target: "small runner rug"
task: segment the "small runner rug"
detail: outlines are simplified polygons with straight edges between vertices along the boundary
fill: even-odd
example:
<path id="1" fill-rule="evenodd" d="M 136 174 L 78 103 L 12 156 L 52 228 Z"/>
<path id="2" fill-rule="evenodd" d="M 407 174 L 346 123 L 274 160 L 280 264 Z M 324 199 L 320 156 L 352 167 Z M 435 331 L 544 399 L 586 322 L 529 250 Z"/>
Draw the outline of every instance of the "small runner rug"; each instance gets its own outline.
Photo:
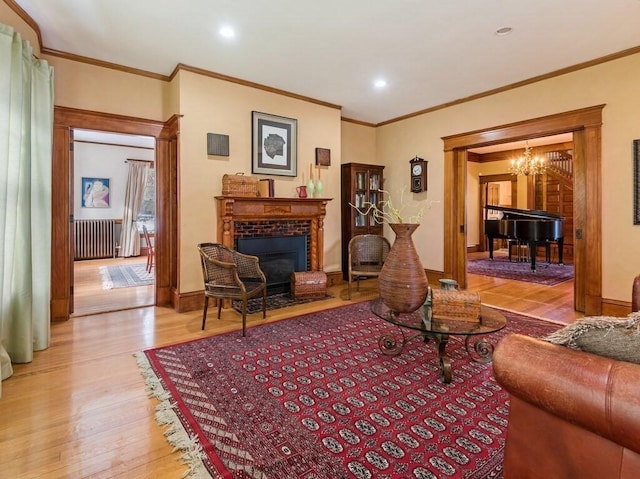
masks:
<path id="1" fill-rule="evenodd" d="M 469 260 L 467 264 L 467 272 L 492 277 L 547 285 L 551 286 L 574 278 L 574 269 L 572 264 L 559 265 L 556 263 L 547 263 L 543 261 L 536 261 L 536 272 L 531 271 L 531 264 L 528 262 L 509 261 L 507 256 L 497 256 L 492 260 L 485 258 Z"/>
<path id="2" fill-rule="evenodd" d="M 103 286 L 105 290 L 120 288 L 149 285 L 154 283 L 154 270 L 147 272 L 145 263 L 134 264 L 109 266 L 102 266 L 99 268 Z"/>
<path id="3" fill-rule="evenodd" d="M 235 332 L 135 353 L 151 394 L 159 400 L 156 417 L 172 445 L 181 450 L 191 478 L 220 478 L 331 479 L 354 478 L 502 478 L 502 464 L 509 405 L 507 393 L 495 382 L 491 365 L 472 362 L 460 341 L 450 338 L 447 350 L 452 361 L 452 383 L 445 385 L 440 380 L 439 365 L 433 341 L 411 340 L 397 357 L 382 354 L 377 343 L 381 334 L 399 332 L 395 327 L 372 315 L 368 301 L 250 328 L 245 339 Z M 506 311 L 507 327 L 489 338 L 494 343 L 506 334 L 518 332 L 541 338 L 560 326 Z"/>

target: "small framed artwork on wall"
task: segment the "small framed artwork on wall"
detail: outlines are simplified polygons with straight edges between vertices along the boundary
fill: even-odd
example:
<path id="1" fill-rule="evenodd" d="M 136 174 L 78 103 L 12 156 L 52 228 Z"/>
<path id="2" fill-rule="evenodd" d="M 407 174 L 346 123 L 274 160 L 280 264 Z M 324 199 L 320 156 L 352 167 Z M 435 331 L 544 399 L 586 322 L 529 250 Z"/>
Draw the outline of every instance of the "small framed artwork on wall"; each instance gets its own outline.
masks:
<path id="1" fill-rule="evenodd" d="M 87 208 L 110 208 L 110 178 L 82 177 L 82 181 L 81 185 L 82 189 L 82 207 Z"/>
<path id="2" fill-rule="evenodd" d="M 297 176 L 297 120 L 253 111 L 252 116 L 252 174 L 266 174 L 284 176 Z"/>
<path id="3" fill-rule="evenodd" d="M 325 148 L 315 148 L 316 156 L 316 165 L 321 166 L 330 166 L 331 162 L 330 154 L 332 150 Z"/>

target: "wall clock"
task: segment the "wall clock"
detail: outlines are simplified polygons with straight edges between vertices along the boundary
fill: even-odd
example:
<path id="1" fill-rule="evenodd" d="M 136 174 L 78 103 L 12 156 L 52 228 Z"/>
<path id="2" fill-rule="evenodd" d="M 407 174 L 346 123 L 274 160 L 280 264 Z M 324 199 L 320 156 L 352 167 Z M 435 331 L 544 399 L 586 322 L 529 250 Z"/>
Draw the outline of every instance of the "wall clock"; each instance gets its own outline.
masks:
<path id="1" fill-rule="evenodd" d="M 427 164 L 428 162 L 423 159 L 416 156 L 416 157 L 410 160 L 411 174 L 410 179 L 411 177 L 411 192 L 418 193 L 427 190 Z"/>

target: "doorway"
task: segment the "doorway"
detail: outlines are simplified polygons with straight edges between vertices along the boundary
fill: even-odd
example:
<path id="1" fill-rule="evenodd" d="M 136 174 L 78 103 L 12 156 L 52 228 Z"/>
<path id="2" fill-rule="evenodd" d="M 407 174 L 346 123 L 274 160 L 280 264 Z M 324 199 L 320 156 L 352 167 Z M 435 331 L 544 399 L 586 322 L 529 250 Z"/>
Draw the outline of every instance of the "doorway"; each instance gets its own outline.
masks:
<path id="1" fill-rule="evenodd" d="M 151 245 L 155 234 L 155 204 L 156 192 L 155 169 L 155 141 L 154 137 L 113 133 L 92 130 L 72 129 L 73 145 L 71 188 L 73 192 L 74 240 L 73 279 L 73 317 L 154 305 L 155 268 L 146 262 L 153 250 L 146 243 L 142 228 L 146 228 L 149 233 Z M 138 237 L 136 241 L 139 245 L 134 254 L 124 253 L 121 238 L 125 208 L 133 209 L 127 205 L 127 191 L 129 183 L 129 164 L 133 159 L 145 165 L 146 181 L 143 188 L 143 193 L 133 207 L 137 212 L 135 223 Z M 90 193 L 96 181 L 106 190 L 102 202 L 88 201 L 95 195 Z"/>
<path id="2" fill-rule="evenodd" d="M 443 138 L 445 154 L 444 169 L 445 197 L 445 210 L 452 213 L 445 216 L 444 235 L 444 272 L 446 276 L 456 279 L 462 287 L 466 287 L 466 243 L 467 227 L 466 220 L 467 204 L 466 193 L 467 171 L 467 150 L 471 148 L 552 135 L 562 133 L 573 133 L 575 161 L 574 178 L 575 189 L 574 194 L 574 264 L 575 272 L 574 309 L 589 315 L 600 315 L 602 310 L 602 220 L 600 211 L 601 199 L 601 129 L 603 104 L 592 107 L 456 135 Z M 592 212 L 587 216 L 586 211 Z"/>
<path id="3" fill-rule="evenodd" d="M 73 311 L 73 221 L 73 192 L 70 186 L 73 173 L 73 129 L 82 129 L 153 137 L 155 141 L 155 164 L 157 185 L 155 235 L 155 284 L 154 288 L 155 306 L 168 306 L 172 304 L 172 293 L 178 290 L 177 275 L 177 179 L 179 116 L 174 116 L 163 122 L 56 106 L 54 112 L 52 198 L 54 206 L 52 214 L 52 247 L 51 314 L 53 320 L 68 320 Z"/>

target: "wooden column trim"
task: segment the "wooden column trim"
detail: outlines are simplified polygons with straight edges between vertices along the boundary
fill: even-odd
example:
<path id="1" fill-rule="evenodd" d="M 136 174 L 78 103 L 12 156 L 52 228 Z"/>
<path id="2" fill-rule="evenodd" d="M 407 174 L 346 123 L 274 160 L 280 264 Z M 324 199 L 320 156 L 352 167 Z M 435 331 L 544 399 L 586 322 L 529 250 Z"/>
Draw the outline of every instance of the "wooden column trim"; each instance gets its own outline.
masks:
<path id="1" fill-rule="evenodd" d="M 459 134 L 442 138 L 444 145 L 444 204 L 445 210 L 444 235 L 444 271 L 462 286 L 466 285 L 466 256 L 461 254 L 466 237 L 455 229 L 466 222 L 465 194 L 466 190 L 465 178 L 459 174 L 461 167 L 460 162 L 467 159 L 459 154 L 471 148 L 571 132 L 574 136 L 574 189 L 574 230 L 582 229 L 583 239 L 574 245 L 575 287 L 575 309 L 591 316 L 602 314 L 602 229 L 601 206 L 602 202 L 601 179 L 601 137 L 602 111 L 605 105 L 596 105 L 590 107 Z M 590 217 L 582 219 L 575 205 L 583 205 Z"/>

